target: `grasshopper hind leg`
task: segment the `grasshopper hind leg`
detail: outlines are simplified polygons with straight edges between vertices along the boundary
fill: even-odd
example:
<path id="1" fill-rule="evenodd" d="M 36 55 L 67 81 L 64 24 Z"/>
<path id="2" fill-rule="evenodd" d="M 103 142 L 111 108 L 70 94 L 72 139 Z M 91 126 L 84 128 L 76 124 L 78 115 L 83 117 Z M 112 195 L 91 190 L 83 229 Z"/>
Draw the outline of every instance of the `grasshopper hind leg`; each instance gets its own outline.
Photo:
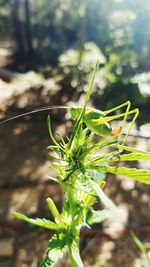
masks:
<path id="1" fill-rule="evenodd" d="M 116 115 L 115 117 L 114 115 L 115 118 L 124 116 L 123 117 L 123 120 L 121 126 L 114 130 L 111 134 L 112 138 L 113 137 L 117 136 L 117 140 L 116 147 L 118 148 L 118 152 L 119 154 L 122 150 L 122 146 L 124 145 L 125 140 L 123 140 L 121 146 L 121 150 L 118 146 L 119 142 L 119 138 L 120 138 L 122 134 L 122 130 L 124 127 L 126 123 L 128 114 L 130 110 L 131 104 L 131 102 L 129 101 L 125 102 L 124 103 L 113 108 L 109 110 L 104 112 L 106 116 L 109 114 L 126 106 L 126 108 L 125 113 Z"/>
<path id="2" fill-rule="evenodd" d="M 128 136 L 127 135 L 126 139 L 124 138 L 121 144 L 121 147 L 118 148 L 118 146 L 119 138 L 120 138 L 122 134 L 122 130 L 126 124 L 129 111 L 130 111 L 131 103 L 132 102 L 128 101 L 124 103 L 123 102 L 122 107 L 126 106 L 126 108 L 122 123 L 120 127 L 120 131 L 118 135 L 117 140 L 118 142 L 117 143 L 118 153 L 120 154 L 122 152 L 122 148 Z"/>
<path id="3" fill-rule="evenodd" d="M 137 118 L 139 114 L 139 112 L 138 108 L 131 110 L 134 115 L 131 122 L 130 123 L 129 129 L 127 131 L 124 138 L 123 139 L 123 140 L 120 147 L 119 148 L 119 153 L 122 152 L 123 148 L 124 145 L 130 133 L 135 121 L 136 121 Z M 129 115 L 131 114 L 127 114 L 127 116 Z"/>
<path id="4" fill-rule="evenodd" d="M 108 114 L 121 108 L 126 106 L 126 108 L 125 113 L 120 114 L 113 116 L 112 115 L 112 119 L 116 119 L 122 117 L 123 117 L 123 120 L 121 126 L 114 131 L 113 131 L 111 135 L 114 137 L 115 136 L 117 136 L 117 139 L 118 141 L 116 145 L 118 148 L 118 153 L 121 153 L 123 149 L 123 147 L 129 135 L 134 123 L 136 119 L 139 114 L 139 110 L 137 108 L 132 110 L 130 110 L 131 106 L 131 102 L 129 101 L 126 102 L 116 107 L 104 112 L 105 115 L 109 115 Z M 132 114 L 134 114 L 134 115 L 131 122 L 130 123 L 129 129 L 127 131 L 124 138 L 123 139 L 121 144 L 119 146 L 119 140 L 122 134 L 122 130 L 125 126 L 127 122 L 127 117 Z"/>
<path id="5" fill-rule="evenodd" d="M 121 128 L 121 130 L 117 138 L 119 143 L 119 138 L 121 137 L 122 133 L 122 129 L 124 129 L 125 125 L 126 125 L 128 116 L 132 114 L 134 115 L 130 123 L 129 122 L 129 127 L 123 139 L 121 144 L 119 145 L 118 152 L 121 153 L 123 149 L 123 147 L 130 133 L 135 121 L 136 121 L 137 118 L 139 114 L 139 110 L 137 108 L 132 110 L 130 110 L 131 105 L 130 101 L 129 104 L 127 104 L 126 112 L 125 112 L 122 124 L 120 128 Z"/>

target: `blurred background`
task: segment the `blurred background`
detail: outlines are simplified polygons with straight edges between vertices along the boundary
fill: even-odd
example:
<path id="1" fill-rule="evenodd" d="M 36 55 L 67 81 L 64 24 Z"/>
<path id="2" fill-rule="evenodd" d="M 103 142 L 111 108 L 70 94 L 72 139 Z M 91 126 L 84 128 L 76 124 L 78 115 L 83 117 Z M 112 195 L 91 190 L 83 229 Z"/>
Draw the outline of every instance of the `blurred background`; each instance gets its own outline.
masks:
<path id="1" fill-rule="evenodd" d="M 150 30 L 150 2 L 146 0 L 75 0 L 0 0 L 0 119 L 3 120 L 9 117 L 33 110 L 41 106 L 82 104 L 95 62 L 99 57 L 100 67 L 95 81 L 95 85 L 90 104 L 101 110 L 105 110 L 129 100 L 132 104 L 132 108 L 139 107 L 140 113 L 137 122 L 128 140 L 128 145 L 141 149 L 150 150 Z M 14 209 L 31 217 L 50 217 L 45 201 L 48 196 L 52 197 L 60 210 L 63 202 L 63 196 L 60 188 L 48 180 L 47 175 L 53 175 L 49 162 L 46 148 L 50 142 L 47 131 L 46 119 L 49 111 L 45 111 L 28 116 L 0 125 L 0 267 L 37 267 L 47 246 L 51 233 L 36 228 L 14 219 L 10 213 Z M 83 229 L 81 236 L 81 255 L 86 266 L 105 267 L 142 267 L 146 262 L 145 256 L 139 252 L 130 235 L 130 229 L 134 231 L 150 251 L 150 190 L 148 186 L 125 178 L 109 175 L 107 179 L 106 192 L 124 212 L 124 217 L 120 220 L 108 221 L 96 226 L 91 230 Z M 65 110 L 54 109 L 50 112 L 53 123 L 53 132 L 60 131 L 64 136 L 70 134 L 72 122 L 68 117 Z M 150 164 L 146 162 L 135 162 L 127 166 L 143 168 L 150 168 Z M 66 254 L 58 266 L 70 266 Z"/>

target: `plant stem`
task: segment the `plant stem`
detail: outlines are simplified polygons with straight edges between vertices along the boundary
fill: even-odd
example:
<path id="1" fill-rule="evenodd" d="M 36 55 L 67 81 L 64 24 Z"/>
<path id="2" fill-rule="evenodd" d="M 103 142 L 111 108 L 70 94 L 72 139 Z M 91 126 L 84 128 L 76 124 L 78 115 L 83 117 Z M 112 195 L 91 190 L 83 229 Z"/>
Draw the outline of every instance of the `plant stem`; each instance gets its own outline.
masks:
<path id="1" fill-rule="evenodd" d="M 84 267 L 83 263 L 80 257 L 79 248 L 79 235 L 80 231 L 77 231 L 76 236 L 76 237 L 70 245 L 68 245 L 69 253 L 70 260 L 71 262 L 71 266 L 74 267 Z"/>

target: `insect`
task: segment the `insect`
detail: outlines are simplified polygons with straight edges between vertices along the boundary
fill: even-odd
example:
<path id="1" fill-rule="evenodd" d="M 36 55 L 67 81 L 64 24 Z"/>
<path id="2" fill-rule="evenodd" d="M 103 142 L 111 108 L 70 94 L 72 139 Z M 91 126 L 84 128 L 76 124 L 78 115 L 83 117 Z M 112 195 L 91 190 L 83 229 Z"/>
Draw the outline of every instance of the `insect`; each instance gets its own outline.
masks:
<path id="1" fill-rule="evenodd" d="M 76 119 L 76 123 L 71 136 L 69 143 L 70 146 L 77 130 L 81 123 L 85 123 L 86 126 L 95 134 L 101 136 L 108 136 L 111 138 L 117 136 L 118 136 L 118 139 L 122 133 L 122 130 L 126 123 L 127 119 L 128 116 L 133 114 L 133 117 L 128 130 L 122 142 L 122 146 L 119 150 L 119 152 L 121 151 L 124 144 L 138 115 L 140 110 L 136 109 L 130 110 L 131 106 L 130 100 L 120 105 L 108 110 L 104 111 L 100 111 L 100 110 L 88 107 L 87 106 L 93 87 L 94 82 L 97 70 L 99 65 L 99 61 L 97 61 L 92 76 L 87 93 L 85 99 L 83 106 L 84 107 L 80 107 L 74 106 L 76 107 L 60 106 L 54 106 L 42 107 L 38 109 L 16 116 L 12 117 L 0 122 L 0 124 L 2 124 L 15 119 L 28 115 L 48 110 L 57 109 L 55 108 L 62 109 L 69 109 L 72 117 L 74 119 Z M 120 127 L 114 130 L 113 131 L 110 125 L 109 122 L 115 119 L 121 118 L 122 116 L 123 120 L 122 123 Z M 124 107 L 126 107 L 126 109 L 124 113 L 113 115 L 110 116 L 111 113 L 115 111 L 119 110 Z"/>
<path id="2" fill-rule="evenodd" d="M 101 111 L 97 109 L 89 107 L 87 107 L 84 114 L 82 118 L 82 122 L 84 122 L 87 127 L 88 128 L 95 134 L 103 137 L 108 136 L 113 137 L 121 134 L 122 133 L 122 129 L 124 126 L 126 122 L 128 114 L 129 115 L 134 115 L 129 128 L 125 136 L 123 143 L 125 142 L 127 137 L 129 134 L 134 122 L 138 116 L 139 112 L 137 108 L 132 110 L 130 110 L 131 102 L 129 101 L 126 102 L 118 106 L 113 108 L 106 111 Z M 70 112 L 72 119 L 78 119 L 81 113 L 82 109 L 82 107 L 78 106 L 71 107 L 67 106 L 50 106 L 46 107 L 42 107 L 38 109 L 9 118 L 0 122 L 0 124 L 4 124 L 5 123 L 31 114 L 54 109 L 68 109 Z M 120 127 L 114 130 L 112 128 L 109 123 L 109 122 L 119 118 L 123 117 L 123 119 L 122 123 Z M 115 115 L 107 116 L 109 115 L 113 112 L 123 107 L 126 106 L 126 112 Z"/>

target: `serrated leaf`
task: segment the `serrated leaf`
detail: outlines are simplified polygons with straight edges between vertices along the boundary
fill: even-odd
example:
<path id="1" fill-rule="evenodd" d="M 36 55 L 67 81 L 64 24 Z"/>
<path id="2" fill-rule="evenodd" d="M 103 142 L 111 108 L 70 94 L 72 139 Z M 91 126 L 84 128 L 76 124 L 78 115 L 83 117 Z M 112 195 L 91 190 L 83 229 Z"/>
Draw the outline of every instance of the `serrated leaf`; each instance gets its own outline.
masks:
<path id="1" fill-rule="evenodd" d="M 140 151 L 142 152 L 136 152 L 120 155 L 116 155 L 116 151 L 115 153 L 111 153 L 104 155 L 99 156 L 101 157 L 96 157 L 93 161 L 94 165 L 96 162 L 96 164 L 100 164 L 106 162 L 110 162 L 108 163 L 113 162 L 124 161 L 128 161 L 145 160 L 150 160 L 150 153 L 143 151 L 145 152 Z"/>
<path id="2" fill-rule="evenodd" d="M 106 194 L 104 192 L 95 181 L 91 180 L 91 184 L 94 190 L 101 201 L 113 214 L 118 215 L 116 214 L 121 215 L 120 211 L 119 210 L 115 204 L 114 204 L 112 200 L 110 200 Z"/>
<path id="3" fill-rule="evenodd" d="M 118 161 L 116 159 L 120 160 L 119 159 L 119 154 L 117 158 L 116 156 L 116 152 L 112 152 L 114 153 L 102 154 L 101 155 L 94 158 L 92 162 L 92 164 L 100 164 L 106 162 Z"/>
<path id="4" fill-rule="evenodd" d="M 124 154 L 124 155 L 117 157 L 119 158 L 113 159 L 111 160 L 114 161 L 128 161 L 143 160 L 150 160 L 150 153 L 147 153 L 143 152 L 145 153 L 139 152 L 141 153 L 136 153 L 132 152 L 134 153 Z"/>
<path id="5" fill-rule="evenodd" d="M 58 229 L 58 227 L 55 223 L 50 221 L 51 220 L 37 218 L 35 219 L 30 218 L 26 216 L 25 215 L 14 211 L 13 213 L 12 213 L 15 218 L 23 220 L 37 226 L 39 226 L 47 229 L 56 230 Z"/>
<path id="6" fill-rule="evenodd" d="M 46 254 L 44 258 L 44 259 L 40 265 L 40 267 L 49 267 L 55 263 L 62 258 L 65 251 L 65 248 L 66 244 L 63 239 L 61 240 L 60 241 L 57 235 L 54 235 L 50 241 L 49 242 L 48 248 L 46 252 Z"/>
<path id="7" fill-rule="evenodd" d="M 74 240 L 69 247 L 69 251 L 71 259 L 72 267 L 84 267 L 83 263 L 81 259 L 79 251 L 78 246 L 75 240 Z"/>
<path id="8" fill-rule="evenodd" d="M 110 172 L 108 173 L 116 174 L 128 177 L 141 182 L 148 184 L 150 184 L 150 170 L 140 169 L 133 168 L 119 167 L 102 166 L 93 166 L 93 168 L 95 168 L 105 172 Z"/>
<path id="9" fill-rule="evenodd" d="M 150 155 L 150 152 L 138 149 L 136 149 L 132 147 L 124 146 L 117 144 L 117 147 L 120 148 L 121 148 L 126 151 L 137 153 L 147 154 Z M 111 146 L 112 147 L 116 147 L 113 143 Z"/>
<path id="10" fill-rule="evenodd" d="M 40 267 L 49 267 L 55 263 L 63 257 L 64 251 L 58 247 L 55 248 L 49 249 L 48 249 L 45 257 L 43 261 L 40 265 Z"/>
<path id="11" fill-rule="evenodd" d="M 87 223 L 91 225 L 93 224 L 100 223 L 105 220 L 107 219 L 111 216 L 111 212 L 110 210 L 106 210 L 98 211 L 92 210 L 90 217 L 87 219 Z"/>

